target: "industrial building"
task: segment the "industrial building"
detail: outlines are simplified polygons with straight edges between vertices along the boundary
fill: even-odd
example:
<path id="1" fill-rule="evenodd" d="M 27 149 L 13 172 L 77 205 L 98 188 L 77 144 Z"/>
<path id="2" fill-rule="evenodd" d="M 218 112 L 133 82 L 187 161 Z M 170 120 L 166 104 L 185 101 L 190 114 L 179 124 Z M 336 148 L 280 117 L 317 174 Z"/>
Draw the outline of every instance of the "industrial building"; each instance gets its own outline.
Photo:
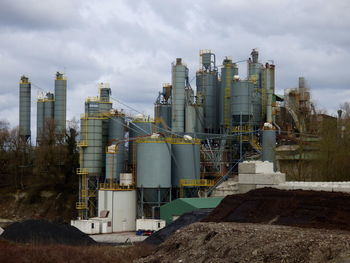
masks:
<path id="1" fill-rule="evenodd" d="M 137 218 L 160 218 L 160 207 L 179 198 L 193 198 L 214 196 L 215 189 L 238 171 L 238 163 L 248 159 L 259 159 L 275 163 L 276 130 L 278 126 L 276 122 L 277 102 L 281 98 L 275 94 L 275 65 L 268 63 L 262 64 L 259 60 L 259 53 L 254 48 L 246 61 L 248 69 L 246 78 L 240 78 L 238 66 L 231 58 L 225 57 L 220 66 L 214 53 L 209 50 L 200 51 L 200 66 L 196 73 L 196 89 L 192 88 L 189 79 L 189 69 L 181 58 L 177 58 L 171 65 L 171 83 L 164 84 L 154 104 L 154 118 L 139 115 L 129 116 L 121 110 L 113 109 L 110 86 L 105 83 L 98 84 L 98 96 L 86 98 L 85 111 L 81 116 L 80 167 L 77 172 L 80 179 L 79 200 L 76 205 L 81 219 L 92 217 L 107 209 L 114 221 L 113 230 L 120 231 L 130 228 Z"/>
<path id="2" fill-rule="evenodd" d="M 66 127 L 67 95 L 67 80 L 63 73 L 57 72 L 55 76 L 54 87 L 54 93 L 49 92 L 45 93 L 40 93 L 37 100 L 37 134 L 36 138 L 38 143 L 40 143 L 40 139 L 50 122 L 55 125 L 56 134 L 65 134 Z M 22 76 L 20 81 L 19 90 L 19 133 L 21 137 L 25 139 L 25 141 L 30 141 L 31 133 L 31 84 L 27 76 Z"/>

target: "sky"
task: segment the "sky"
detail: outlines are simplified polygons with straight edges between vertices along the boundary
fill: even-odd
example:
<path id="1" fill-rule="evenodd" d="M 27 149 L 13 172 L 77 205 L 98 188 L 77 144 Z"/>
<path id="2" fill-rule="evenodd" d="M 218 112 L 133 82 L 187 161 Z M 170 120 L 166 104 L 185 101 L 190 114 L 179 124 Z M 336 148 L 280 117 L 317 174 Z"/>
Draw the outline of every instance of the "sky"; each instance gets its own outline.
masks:
<path id="1" fill-rule="evenodd" d="M 300 76 L 304 76 L 311 90 L 312 98 L 318 108 L 334 115 L 340 104 L 350 100 L 350 1 L 346 0 L 323 1 L 319 0 L 169 0 L 44 0 L 0 0 L 0 120 L 8 121 L 11 127 L 18 126 L 19 96 L 19 81 L 22 74 L 26 75 L 32 83 L 32 134 L 35 134 L 36 118 L 36 98 L 41 92 L 53 91 L 55 71 L 65 72 L 68 81 L 67 120 L 77 119 L 84 110 L 85 97 L 97 95 L 97 82 L 108 82 L 112 90 L 115 108 L 130 111 L 125 105 L 147 115 L 152 115 L 154 102 L 163 83 L 171 82 L 171 64 L 178 56 L 188 65 L 191 80 L 199 66 L 199 50 L 208 48 L 215 53 L 219 66 L 226 55 L 237 61 L 248 59 L 252 48 L 258 48 L 261 63 L 273 60 L 276 66 L 276 93 L 283 94 L 283 89 L 296 87 Z M 240 76 L 244 79 L 246 72 L 246 64 L 240 63 Z"/>

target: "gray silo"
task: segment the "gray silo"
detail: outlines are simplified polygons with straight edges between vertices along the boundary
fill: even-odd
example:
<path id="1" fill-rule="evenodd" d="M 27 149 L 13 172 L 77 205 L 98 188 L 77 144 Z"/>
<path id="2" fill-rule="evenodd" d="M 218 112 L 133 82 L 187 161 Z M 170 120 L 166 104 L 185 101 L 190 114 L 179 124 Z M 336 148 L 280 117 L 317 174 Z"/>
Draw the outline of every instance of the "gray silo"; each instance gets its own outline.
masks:
<path id="1" fill-rule="evenodd" d="M 220 85 L 219 100 L 218 115 L 218 119 L 219 125 L 222 130 L 229 128 L 231 124 L 231 117 L 230 104 L 232 84 L 233 79 L 234 75 L 238 75 L 238 68 L 236 64 L 232 63 L 232 60 L 226 57 L 223 61 L 223 66 L 221 69 L 221 78 Z"/>
<path id="2" fill-rule="evenodd" d="M 201 104 L 197 104 L 195 105 L 196 115 L 196 132 L 199 133 L 204 133 L 204 115 L 203 106 Z"/>
<path id="3" fill-rule="evenodd" d="M 171 104 L 157 104 L 156 102 L 155 107 L 155 111 L 154 115 L 157 123 L 157 125 L 160 129 L 160 131 L 171 129 L 171 117 L 172 115 Z"/>
<path id="4" fill-rule="evenodd" d="M 262 94 L 254 84 L 254 87 L 252 93 L 252 105 L 253 109 L 252 116 L 252 125 L 256 127 L 257 127 L 261 126 L 262 122 Z"/>
<path id="5" fill-rule="evenodd" d="M 241 81 L 235 80 L 233 84 L 231 92 L 231 105 L 232 125 L 235 126 L 246 125 L 250 125 L 252 121 L 253 108 L 252 99 L 252 93 L 254 89 L 254 85 L 252 82 L 245 80 Z"/>
<path id="6" fill-rule="evenodd" d="M 46 98 L 44 100 L 44 123 L 49 120 L 51 120 L 51 122 L 54 118 L 54 102 L 55 104 L 54 98 L 54 94 L 49 92 L 46 94 Z"/>
<path id="7" fill-rule="evenodd" d="M 102 143 L 102 119 L 97 117 L 89 117 L 85 116 L 81 118 L 81 141 L 86 142 L 86 147 L 82 148 L 83 150 L 81 164 L 81 168 L 86 168 L 89 174 L 89 175 L 100 176 L 102 172 L 102 167 L 104 166 L 103 161 L 104 149 Z"/>
<path id="8" fill-rule="evenodd" d="M 153 129 L 154 123 L 150 121 L 142 120 L 133 120 L 135 121 L 129 123 L 129 139 L 130 137 L 129 145 L 128 158 L 129 164 L 133 165 L 134 164 L 136 163 L 136 145 L 134 142 L 136 138 L 141 136 L 150 135 L 153 133 Z"/>
<path id="9" fill-rule="evenodd" d="M 38 98 L 37 101 L 37 134 L 36 138 L 37 142 L 40 141 L 40 137 L 41 138 L 44 126 L 44 98 Z"/>
<path id="10" fill-rule="evenodd" d="M 124 147 L 122 150 L 119 146 L 121 145 L 113 145 L 108 147 L 106 154 L 106 180 L 110 180 L 114 183 L 115 183 L 119 182 L 120 178 L 120 174 L 123 170 L 124 151 Z M 123 159 L 120 158 L 123 157 Z"/>
<path id="11" fill-rule="evenodd" d="M 253 49 L 251 53 L 251 57 L 248 61 L 248 79 L 253 81 L 260 86 L 260 75 L 262 68 L 263 70 L 263 66 L 260 62 L 259 64 L 258 57 L 259 55 L 257 50 L 255 49 Z"/>
<path id="12" fill-rule="evenodd" d="M 110 102 L 111 89 L 110 88 L 108 83 L 100 83 L 98 84 L 99 92 L 99 97 L 101 102 Z"/>
<path id="13" fill-rule="evenodd" d="M 186 105 L 185 108 L 185 132 L 188 133 L 195 133 L 196 131 L 197 118 L 196 117 L 196 105 Z"/>
<path id="14" fill-rule="evenodd" d="M 19 135 L 25 139 L 26 140 L 30 139 L 31 133 L 31 126 L 30 128 L 31 120 L 31 84 L 26 76 L 23 75 L 21 78 L 19 88 Z"/>
<path id="15" fill-rule="evenodd" d="M 66 129 L 66 114 L 67 92 L 67 81 L 65 77 L 62 73 L 58 72 L 56 73 L 55 84 L 55 98 L 54 117 L 56 125 L 56 131 L 59 133 L 64 133 Z"/>
<path id="16" fill-rule="evenodd" d="M 119 181 L 119 177 L 120 173 L 124 171 L 125 148 L 125 141 L 124 143 L 125 135 L 125 118 L 123 114 L 116 113 L 109 118 L 108 142 L 108 145 L 112 145 L 117 144 L 117 146 L 113 153 L 108 150 L 106 156 L 106 179 L 108 176 L 108 170 L 107 163 L 111 161 L 113 155 L 113 163 L 115 171 L 113 179 Z"/>
<path id="17" fill-rule="evenodd" d="M 172 172 L 171 175 L 172 187 L 180 187 L 180 180 L 183 179 L 193 180 L 200 179 L 200 141 L 196 139 L 187 140 L 180 138 L 178 139 L 173 139 L 171 148 L 172 152 L 172 157 L 171 168 Z"/>
<path id="18" fill-rule="evenodd" d="M 262 132 L 262 160 L 265 161 L 273 162 L 275 166 L 275 157 L 276 137 L 276 131 L 273 129 L 264 129 Z"/>
<path id="19" fill-rule="evenodd" d="M 164 138 L 154 138 L 148 137 L 146 138 L 141 138 L 137 140 L 137 187 L 141 196 L 139 199 L 141 207 L 141 215 L 143 215 L 145 203 L 151 206 L 158 206 L 162 203 L 169 201 L 171 189 L 171 140 Z"/>
<path id="20" fill-rule="evenodd" d="M 172 64 L 172 132 L 184 132 L 185 120 L 185 89 L 187 85 L 188 79 L 188 68 L 182 62 L 181 58 L 177 58 L 175 63 Z"/>

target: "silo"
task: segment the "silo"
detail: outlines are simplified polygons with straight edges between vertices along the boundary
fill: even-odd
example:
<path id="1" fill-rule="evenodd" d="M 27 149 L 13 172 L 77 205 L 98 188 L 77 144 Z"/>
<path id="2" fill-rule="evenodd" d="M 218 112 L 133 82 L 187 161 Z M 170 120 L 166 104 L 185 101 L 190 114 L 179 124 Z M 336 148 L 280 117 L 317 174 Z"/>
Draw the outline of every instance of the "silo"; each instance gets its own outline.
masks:
<path id="1" fill-rule="evenodd" d="M 275 157 L 276 137 L 276 131 L 273 129 L 264 129 L 262 132 L 262 160 L 265 161 L 273 162 L 275 166 Z"/>
<path id="2" fill-rule="evenodd" d="M 27 141 L 31 135 L 30 123 L 31 121 L 31 84 L 26 76 L 22 75 L 19 88 L 19 135 L 23 137 Z"/>
<path id="3" fill-rule="evenodd" d="M 37 138 L 36 136 L 37 141 L 40 141 L 40 137 L 41 138 L 44 126 L 44 99 L 42 98 L 38 98 L 37 101 Z"/>
<path id="4" fill-rule="evenodd" d="M 155 115 L 154 115 L 157 122 L 157 125 L 160 129 L 160 131 L 167 130 L 171 129 L 171 114 L 172 116 L 171 108 L 171 104 L 166 104 L 156 103 L 155 106 Z"/>
<path id="5" fill-rule="evenodd" d="M 196 131 L 197 118 L 196 117 L 196 105 L 186 105 L 185 108 L 185 132 L 188 133 L 195 133 Z"/>
<path id="6" fill-rule="evenodd" d="M 188 69 L 182 62 L 181 58 L 177 58 L 175 63 L 172 64 L 172 132 L 184 132 L 185 120 L 185 89 L 187 84 L 188 78 Z"/>
<path id="7" fill-rule="evenodd" d="M 117 145 L 116 149 L 112 151 L 107 150 L 106 159 L 106 179 L 109 175 L 108 170 L 107 163 L 111 161 L 113 155 L 113 161 L 112 163 L 115 171 L 113 179 L 119 180 L 119 176 L 121 172 L 123 172 L 124 168 L 125 144 L 124 140 L 125 138 L 125 120 L 124 115 L 120 114 L 115 114 L 109 119 L 108 140 L 108 145 Z"/>
<path id="8" fill-rule="evenodd" d="M 219 125 L 221 129 L 226 129 L 230 127 L 231 121 L 230 105 L 231 95 L 232 83 L 234 75 L 238 75 L 238 68 L 236 64 L 232 63 L 232 60 L 228 58 L 225 58 L 223 62 L 223 66 L 221 70 L 221 78 L 219 100 L 218 119 Z"/>
<path id="9" fill-rule="evenodd" d="M 204 133 L 204 117 L 203 106 L 201 104 L 197 104 L 196 106 L 195 104 L 196 116 L 196 132 L 199 133 Z"/>
<path id="10" fill-rule="evenodd" d="M 110 88 L 108 83 L 100 83 L 98 84 L 99 92 L 99 97 L 101 102 L 110 102 L 111 89 Z"/>
<path id="11" fill-rule="evenodd" d="M 46 94 L 46 98 L 44 100 L 44 123 L 49 120 L 53 120 L 54 118 L 54 94 L 49 92 Z"/>
<path id="12" fill-rule="evenodd" d="M 120 174 L 123 170 L 124 152 L 124 147 L 121 148 L 120 145 L 112 145 L 107 147 L 106 158 L 106 179 L 111 180 L 116 183 L 120 180 Z"/>
<path id="13" fill-rule="evenodd" d="M 247 125 L 251 124 L 252 118 L 253 109 L 252 98 L 252 93 L 254 88 L 254 84 L 249 81 L 244 80 L 242 81 L 235 80 L 233 84 L 231 92 L 231 105 L 232 125 L 235 126 L 243 125 Z"/>
<path id="14" fill-rule="evenodd" d="M 200 179 L 200 141 L 196 139 L 186 140 L 181 138 L 177 138 L 172 140 L 172 147 L 171 145 L 172 155 L 171 168 L 172 172 L 171 175 L 172 187 L 180 187 L 180 180 L 183 179 L 193 180 Z"/>
<path id="15" fill-rule="evenodd" d="M 200 91 L 203 97 L 204 120 L 205 130 L 211 132 L 215 131 L 217 127 L 217 106 L 218 102 L 217 101 L 218 97 L 217 90 L 218 76 L 216 70 L 210 71 L 205 71 L 199 70 L 196 75 L 198 86 Z"/>
<path id="16" fill-rule="evenodd" d="M 56 125 L 56 131 L 59 133 L 65 132 L 66 128 L 66 112 L 67 90 L 67 81 L 63 74 L 59 72 L 56 73 L 55 84 L 55 98 L 54 117 Z"/>
<path id="17" fill-rule="evenodd" d="M 258 58 L 259 55 L 257 50 L 255 49 L 253 49 L 251 53 L 251 57 L 248 61 L 248 79 L 253 81 L 260 85 L 260 73 L 263 67 L 261 63 L 259 63 Z"/>
<path id="18" fill-rule="evenodd" d="M 145 204 L 149 204 L 151 206 L 158 206 L 165 201 L 169 201 L 171 186 L 171 144 L 169 139 L 163 138 L 154 138 L 149 137 L 145 138 L 141 138 L 137 140 L 137 187 L 140 193 L 141 214 L 143 215 L 144 211 L 143 209 Z"/>
<path id="19" fill-rule="evenodd" d="M 103 156 L 104 150 L 103 152 L 102 137 L 102 119 L 97 117 L 88 117 L 86 116 L 81 118 L 81 141 L 85 141 L 87 145 L 83 150 L 83 158 L 82 156 L 83 161 L 82 168 L 86 168 L 90 176 L 91 175 L 100 176 L 102 172 L 103 162 Z"/>
<path id="20" fill-rule="evenodd" d="M 129 149 L 128 156 L 129 164 L 135 164 L 136 158 L 136 145 L 134 142 L 135 138 L 140 136 L 151 135 L 153 132 L 153 127 L 154 123 L 150 121 L 142 120 L 133 120 L 135 121 L 129 123 L 129 139 L 130 137 L 129 145 Z"/>
<path id="21" fill-rule="evenodd" d="M 252 105 L 253 109 L 252 120 L 252 125 L 256 127 L 257 127 L 261 126 L 262 118 L 262 98 L 261 89 L 258 90 L 258 89 L 255 84 L 252 93 Z"/>

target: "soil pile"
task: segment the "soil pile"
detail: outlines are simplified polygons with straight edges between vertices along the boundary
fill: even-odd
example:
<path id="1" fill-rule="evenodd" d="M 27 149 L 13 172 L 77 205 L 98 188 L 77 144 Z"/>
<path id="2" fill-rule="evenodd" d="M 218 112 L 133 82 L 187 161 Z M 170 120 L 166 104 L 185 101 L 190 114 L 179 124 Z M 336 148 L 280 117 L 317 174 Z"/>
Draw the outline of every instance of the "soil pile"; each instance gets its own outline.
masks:
<path id="1" fill-rule="evenodd" d="M 185 213 L 176 220 L 167 226 L 152 234 L 151 236 L 144 240 L 143 244 L 144 243 L 151 245 L 158 245 L 165 241 L 171 234 L 175 232 L 179 229 L 193 223 L 200 221 L 208 215 L 212 210 L 213 209 L 200 209 L 194 211 Z"/>
<path id="2" fill-rule="evenodd" d="M 270 188 L 261 188 L 244 194 L 227 196 L 223 200 L 206 218 L 201 221 L 206 222 L 242 222 L 271 224 L 295 226 L 303 227 L 350 230 L 350 194 L 335 192 L 292 190 L 281 190 Z"/>
<path id="3" fill-rule="evenodd" d="M 76 228 L 72 226 L 63 224 L 56 224 L 43 220 L 26 220 L 28 221 L 18 222 L 14 223 L 5 228 L 5 230 L 1 236 L 1 239 L 17 242 L 24 243 L 51 244 L 80 245 L 92 245 L 97 243 L 86 234 L 82 232 Z"/>
<path id="4" fill-rule="evenodd" d="M 159 246 L 153 254 L 145 258 L 134 261 L 139 263 L 152 262 L 200 262 L 225 262 L 248 263 L 261 262 L 278 263 L 283 262 L 287 263 L 304 262 L 314 263 L 333 262 L 350 262 L 350 253 L 349 242 L 350 236 L 349 232 L 336 230 L 329 230 L 309 229 L 293 227 L 269 225 L 240 223 L 194 223 L 178 231 L 167 240 Z"/>

